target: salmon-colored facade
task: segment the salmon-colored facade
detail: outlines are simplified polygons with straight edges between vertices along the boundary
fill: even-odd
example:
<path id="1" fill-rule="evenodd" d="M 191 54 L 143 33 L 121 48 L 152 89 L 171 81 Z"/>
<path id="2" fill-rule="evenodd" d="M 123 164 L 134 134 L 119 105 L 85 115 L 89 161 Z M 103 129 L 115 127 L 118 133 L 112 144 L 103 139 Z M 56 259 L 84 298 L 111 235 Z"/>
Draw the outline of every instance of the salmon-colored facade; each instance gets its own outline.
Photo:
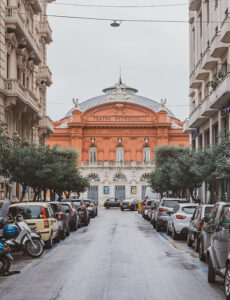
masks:
<path id="1" fill-rule="evenodd" d="M 79 154 L 78 163 L 83 175 L 88 177 L 91 182 L 92 187 L 85 196 L 96 198 L 102 201 L 107 197 L 118 196 L 120 192 L 115 190 L 123 185 L 123 191 L 120 196 L 128 198 L 140 198 L 144 196 L 143 190 L 148 184 L 144 175 L 148 174 L 154 169 L 154 148 L 159 145 L 189 145 L 189 139 L 188 135 L 183 133 L 183 123 L 174 117 L 171 111 L 166 109 L 164 101 L 160 104 L 152 100 L 136 95 L 137 90 L 127 87 L 121 81 L 113 87 L 104 90 L 105 95 L 96 97 L 79 104 L 75 100 L 75 107 L 62 119 L 54 123 L 54 132 L 46 143 L 52 146 L 69 147 L 76 149 Z"/>

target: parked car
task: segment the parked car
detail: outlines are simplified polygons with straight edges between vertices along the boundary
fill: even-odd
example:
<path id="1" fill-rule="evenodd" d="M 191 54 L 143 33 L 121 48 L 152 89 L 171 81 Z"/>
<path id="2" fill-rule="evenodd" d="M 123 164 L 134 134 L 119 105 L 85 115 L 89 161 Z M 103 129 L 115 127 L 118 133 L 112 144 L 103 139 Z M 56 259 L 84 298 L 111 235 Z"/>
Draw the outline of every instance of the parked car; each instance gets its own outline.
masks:
<path id="1" fill-rule="evenodd" d="M 151 224 L 154 224 L 152 223 L 153 221 L 153 217 L 154 217 L 157 205 L 159 202 L 159 200 L 155 199 L 156 200 L 152 200 L 152 202 L 149 208 L 148 209 L 148 218 Z"/>
<path id="2" fill-rule="evenodd" d="M 79 214 L 81 222 L 82 225 L 83 223 L 87 227 L 90 222 L 90 218 L 88 210 L 86 206 L 86 205 L 83 200 L 77 199 L 75 199 L 71 200 L 70 198 L 70 202 L 72 202 L 75 206 Z"/>
<path id="3" fill-rule="evenodd" d="M 84 202 L 88 210 L 90 217 L 94 218 L 94 217 L 98 215 L 98 210 L 97 206 L 93 200 L 84 200 Z"/>
<path id="4" fill-rule="evenodd" d="M 225 291 L 226 299 L 230 299 L 230 238 L 230 202 L 220 202 L 214 206 L 217 210 L 214 220 L 212 222 L 212 230 L 210 227 L 210 231 L 212 231 L 211 242 L 210 246 L 207 251 L 208 267 L 208 281 L 211 283 L 215 282 L 216 275 L 218 275 L 225 279 Z"/>
<path id="5" fill-rule="evenodd" d="M 65 213 L 67 216 L 69 227 L 71 230 L 75 231 L 80 227 L 81 219 L 79 214 L 75 205 L 71 202 L 63 201 L 65 202 L 61 202 L 61 204 Z"/>
<path id="6" fill-rule="evenodd" d="M 177 205 L 179 203 L 188 203 L 188 201 L 187 199 L 179 198 L 167 198 L 163 197 L 160 202 L 156 209 L 155 216 L 155 220 L 154 220 L 157 232 L 167 228 L 167 224 L 169 216 L 167 213 L 168 211 L 172 211 Z"/>
<path id="7" fill-rule="evenodd" d="M 208 217 L 213 207 L 213 205 L 203 204 L 204 205 L 199 205 L 195 210 L 193 215 L 190 221 L 188 230 L 187 243 L 188 246 L 192 246 L 192 245 L 194 241 L 194 246 L 196 251 L 199 251 L 200 246 L 200 236 L 201 230 L 203 226 L 205 218 Z"/>
<path id="8" fill-rule="evenodd" d="M 134 199 L 125 199 L 127 200 L 123 200 L 120 204 L 121 211 L 124 211 L 124 209 L 128 209 L 132 211 L 137 210 L 138 206 L 138 201 Z"/>
<path id="9" fill-rule="evenodd" d="M 110 209 L 112 207 L 120 207 L 120 202 L 121 204 L 122 200 L 117 198 L 108 198 L 104 203 L 104 207 L 108 209 Z"/>
<path id="10" fill-rule="evenodd" d="M 47 248 L 51 248 L 53 244 L 53 241 L 60 242 L 61 234 L 58 221 L 55 217 L 54 213 L 49 203 L 43 202 L 21 202 L 15 203 L 10 205 L 8 213 L 15 217 L 20 213 L 23 217 L 25 222 L 30 226 L 34 228 L 35 226 L 37 231 L 41 233 L 42 238 Z"/>
<path id="11" fill-rule="evenodd" d="M 61 232 L 61 238 L 64 239 L 67 237 L 65 236 L 69 236 L 70 232 L 69 217 L 70 216 L 66 214 L 64 209 L 60 202 L 50 202 L 50 204 L 58 221 L 60 230 Z"/>
<path id="12" fill-rule="evenodd" d="M 142 203 L 142 217 L 147 220 L 149 221 L 148 212 L 151 207 L 151 204 L 155 201 L 148 199 L 146 201 L 145 199 Z"/>
<path id="13" fill-rule="evenodd" d="M 188 232 L 188 229 L 190 221 L 198 204 L 188 203 L 178 203 L 175 208 L 171 211 L 166 211 L 169 216 L 167 226 L 167 234 L 172 234 L 173 239 L 175 240 L 179 238 L 181 236 L 186 236 Z"/>
<path id="14" fill-rule="evenodd" d="M 200 234 L 199 253 L 199 257 L 201 261 L 206 261 L 207 257 L 207 250 L 210 246 L 211 244 L 211 236 L 213 232 L 213 229 L 216 225 L 217 220 L 216 218 L 219 206 L 219 203 L 215 204 L 217 205 L 214 205 L 208 217 L 204 217 L 203 220 L 203 224 L 202 229 Z"/>

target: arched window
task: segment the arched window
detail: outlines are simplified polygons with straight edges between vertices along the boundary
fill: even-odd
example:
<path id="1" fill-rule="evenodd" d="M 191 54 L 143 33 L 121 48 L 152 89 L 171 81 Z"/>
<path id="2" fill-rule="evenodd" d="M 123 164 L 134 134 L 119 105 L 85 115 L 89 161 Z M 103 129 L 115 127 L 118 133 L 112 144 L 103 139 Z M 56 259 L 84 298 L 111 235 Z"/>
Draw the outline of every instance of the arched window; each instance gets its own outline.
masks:
<path id="1" fill-rule="evenodd" d="M 91 147 L 90 150 L 90 157 L 89 158 L 90 164 L 95 164 L 97 160 L 97 158 L 96 147 Z"/>
<path id="2" fill-rule="evenodd" d="M 121 147 L 117 147 L 116 156 L 117 158 L 117 162 L 123 162 L 123 148 Z"/>
<path id="3" fill-rule="evenodd" d="M 94 182 L 95 181 L 100 181 L 100 179 L 98 175 L 94 173 L 89 174 L 87 177 L 86 177 L 88 181 Z"/>
<path id="4" fill-rule="evenodd" d="M 149 163 L 150 161 L 150 148 L 148 147 L 144 147 L 143 152 L 143 159 L 144 163 Z"/>
<path id="5" fill-rule="evenodd" d="M 120 173 L 118 173 L 114 176 L 113 181 L 117 182 L 118 181 L 122 181 L 123 182 L 127 181 L 127 177 L 122 173 L 118 172 Z"/>
<path id="6" fill-rule="evenodd" d="M 150 173 L 145 173 L 141 176 L 140 181 L 144 182 L 144 181 L 148 182 L 150 178 Z"/>

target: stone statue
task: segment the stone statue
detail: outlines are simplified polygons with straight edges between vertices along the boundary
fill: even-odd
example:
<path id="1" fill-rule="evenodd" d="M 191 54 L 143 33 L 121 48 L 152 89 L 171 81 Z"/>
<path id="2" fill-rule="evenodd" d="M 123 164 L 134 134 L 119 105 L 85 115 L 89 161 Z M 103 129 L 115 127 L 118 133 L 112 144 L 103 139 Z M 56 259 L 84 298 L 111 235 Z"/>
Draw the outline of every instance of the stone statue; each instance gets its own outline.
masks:
<path id="1" fill-rule="evenodd" d="M 165 109 L 166 108 L 166 104 L 167 100 L 164 98 L 165 99 L 161 99 L 161 104 L 160 102 L 161 108 L 161 109 Z"/>
<path id="2" fill-rule="evenodd" d="M 80 106 L 79 101 L 77 98 L 73 98 L 72 100 L 74 105 L 74 109 L 76 109 L 81 110 Z"/>

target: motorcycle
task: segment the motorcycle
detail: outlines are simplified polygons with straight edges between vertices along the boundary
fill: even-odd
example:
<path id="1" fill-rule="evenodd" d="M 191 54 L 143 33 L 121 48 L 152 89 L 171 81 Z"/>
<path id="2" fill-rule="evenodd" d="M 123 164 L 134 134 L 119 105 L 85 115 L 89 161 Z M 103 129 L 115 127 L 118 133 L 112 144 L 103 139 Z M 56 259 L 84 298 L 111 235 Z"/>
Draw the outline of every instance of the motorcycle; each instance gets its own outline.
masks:
<path id="1" fill-rule="evenodd" d="M 0 274 L 3 275 L 8 273 L 10 268 L 11 262 L 12 259 L 13 261 L 13 258 L 9 252 L 10 252 L 10 250 L 8 246 L 7 246 L 3 240 L 3 237 L 0 237 Z M 3 220 L 4 219 L 0 218 L 0 227 L 1 229 L 4 225 L 3 224 Z"/>
<path id="2" fill-rule="evenodd" d="M 15 223 L 11 225 L 9 224 L 5 225 L 3 229 L 3 236 L 6 240 L 5 243 L 10 247 L 12 251 L 19 251 L 23 249 L 27 254 L 33 258 L 37 258 L 41 256 L 43 252 L 44 248 L 44 243 L 42 239 L 41 238 L 40 234 L 33 230 L 31 230 L 27 223 L 23 221 L 23 216 L 19 215 L 14 219 L 10 216 L 8 216 L 8 223 Z"/>

